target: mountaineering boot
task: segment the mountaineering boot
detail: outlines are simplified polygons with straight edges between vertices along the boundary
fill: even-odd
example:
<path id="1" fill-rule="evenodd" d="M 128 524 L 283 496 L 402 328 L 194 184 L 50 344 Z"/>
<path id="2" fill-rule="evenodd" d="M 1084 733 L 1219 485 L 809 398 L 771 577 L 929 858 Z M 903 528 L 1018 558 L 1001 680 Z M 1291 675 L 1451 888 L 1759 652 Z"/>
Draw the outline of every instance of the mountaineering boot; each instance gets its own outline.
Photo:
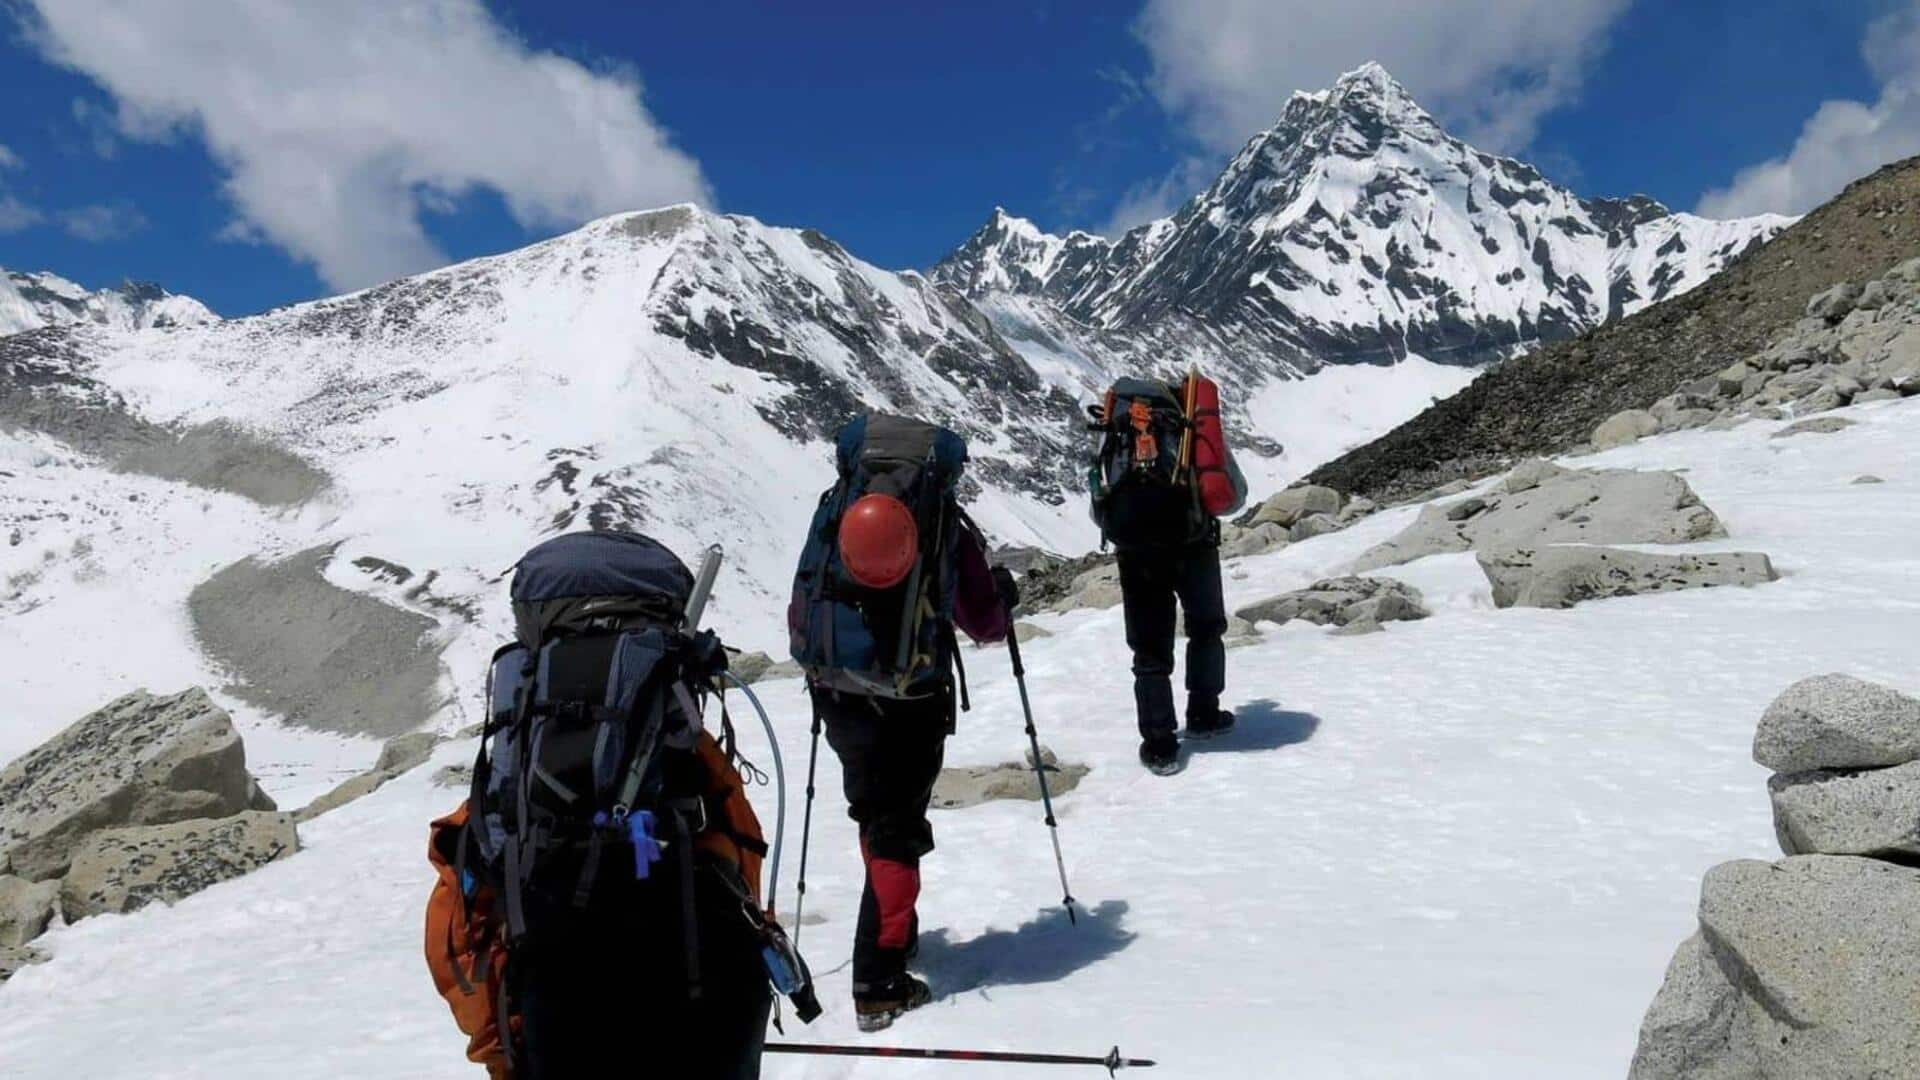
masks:
<path id="1" fill-rule="evenodd" d="M 1150 771 L 1159 776 L 1169 776 L 1181 771 L 1183 764 L 1176 739 L 1169 737 L 1164 739 L 1154 739 L 1141 742 L 1139 753 L 1140 761 Z"/>
<path id="2" fill-rule="evenodd" d="M 1231 730 L 1235 723 L 1235 715 L 1230 711 L 1216 709 L 1209 717 L 1189 716 L 1183 735 L 1190 739 L 1209 739 Z"/>
<path id="3" fill-rule="evenodd" d="M 926 1004 L 932 1000 L 930 988 L 926 983 L 908 974 L 902 974 L 854 996 L 857 1024 L 860 1031 L 872 1033 L 886 1029 L 902 1014 Z"/>

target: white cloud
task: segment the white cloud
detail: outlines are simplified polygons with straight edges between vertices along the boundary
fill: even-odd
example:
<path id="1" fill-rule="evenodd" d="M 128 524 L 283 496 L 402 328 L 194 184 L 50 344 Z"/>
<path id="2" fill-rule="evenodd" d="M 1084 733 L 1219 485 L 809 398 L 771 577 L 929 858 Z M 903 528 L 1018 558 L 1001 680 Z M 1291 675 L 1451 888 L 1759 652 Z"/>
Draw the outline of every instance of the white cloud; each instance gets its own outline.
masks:
<path id="1" fill-rule="evenodd" d="M 1220 167 L 1220 163 L 1208 158 L 1190 157 L 1183 160 L 1162 177 L 1138 183 L 1124 191 L 1105 222 L 1094 230 L 1111 239 L 1117 239 L 1134 227 L 1169 216 L 1180 206 L 1204 188 Z"/>
<path id="2" fill-rule="evenodd" d="M 1880 97 L 1872 104 L 1843 100 L 1825 101 L 1805 123 L 1792 149 L 1786 154 L 1741 170 L 1725 188 L 1707 192 L 1700 201 L 1697 212 L 1710 217 L 1736 217 L 1766 212 L 1801 213 L 1820 205 L 1858 178 L 1891 161 L 1920 153 L 1920 2 L 1870 23 L 1863 47 L 1870 71 L 1880 85 Z"/>
<path id="3" fill-rule="evenodd" d="M 1495 151 L 1517 151 L 1528 145 L 1545 113 L 1576 98 L 1588 68 L 1604 48 L 1608 30 L 1630 0 L 1262 0 L 1149 0 L 1135 27 L 1153 62 L 1151 84 L 1158 99 L 1205 144 L 1216 149 L 1232 148 L 1275 123 L 1292 90 L 1326 88 L 1340 75 L 1370 60 L 1380 62 L 1444 123 L 1469 140 Z"/>
<path id="4" fill-rule="evenodd" d="M 517 222 L 532 228 L 562 227 L 605 213 L 689 200 L 707 202 L 711 195 L 696 161 L 677 149 L 642 104 L 640 82 L 632 72 L 592 71 L 573 60 L 530 49 L 497 24 L 479 0 L 30 0 L 29 37 L 51 60 L 88 75 L 117 101 L 117 128 L 125 137 L 153 141 L 186 135 L 203 139 L 226 173 L 224 189 L 241 223 L 239 233 L 259 236 L 312 264 L 332 287 L 355 288 L 446 262 L 421 224 L 423 207 L 479 189 L 496 190 Z"/>
<path id="5" fill-rule="evenodd" d="M 123 239 L 147 228 L 148 222 L 144 214 L 131 204 L 123 201 L 109 204 L 95 204 L 62 211 L 57 215 L 60 226 L 74 238 L 91 243 L 103 243 Z"/>
<path id="6" fill-rule="evenodd" d="M 23 163 L 17 154 L 4 144 L 0 144 L 0 171 L 16 170 L 23 167 Z"/>
<path id="7" fill-rule="evenodd" d="M 39 224 L 44 220 L 44 215 L 35 208 L 20 201 L 14 197 L 0 191 L 0 235 L 17 232 Z"/>

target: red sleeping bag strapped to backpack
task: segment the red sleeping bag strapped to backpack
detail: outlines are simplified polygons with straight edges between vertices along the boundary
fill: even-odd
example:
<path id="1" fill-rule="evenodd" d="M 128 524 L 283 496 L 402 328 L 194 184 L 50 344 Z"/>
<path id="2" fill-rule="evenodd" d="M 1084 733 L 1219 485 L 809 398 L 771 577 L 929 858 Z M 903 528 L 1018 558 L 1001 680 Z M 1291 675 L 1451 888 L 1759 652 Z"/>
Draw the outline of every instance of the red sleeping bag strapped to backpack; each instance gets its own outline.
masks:
<path id="1" fill-rule="evenodd" d="M 1244 488 L 1236 482 L 1221 420 L 1219 388 L 1215 382 L 1195 372 L 1188 376 L 1184 390 L 1187 415 L 1192 425 L 1192 466 L 1201 504 L 1206 513 L 1218 517 L 1236 512 L 1244 499 Z"/>

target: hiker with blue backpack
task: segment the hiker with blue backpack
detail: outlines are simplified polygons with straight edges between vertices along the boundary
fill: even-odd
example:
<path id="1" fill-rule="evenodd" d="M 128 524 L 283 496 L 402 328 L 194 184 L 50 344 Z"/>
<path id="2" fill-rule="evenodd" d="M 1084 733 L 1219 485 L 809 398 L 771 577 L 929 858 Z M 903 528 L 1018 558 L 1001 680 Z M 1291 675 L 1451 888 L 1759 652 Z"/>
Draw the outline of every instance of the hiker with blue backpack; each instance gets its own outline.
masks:
<path id="1" fill-rule="evenodd" d="M 963 440 L 951 431 L 914 419 L 876 413 L 857 417 L 839 431 L 836 442 L 837 481 L 821 496 L 799 562 L 788 616 L 793 658 L 806 672 L 817 742 L 821 729 L 841 763 L 849 814 L 858 825 L 865 880 L 855 932 L 852 979 L 857 1024 L 864 1031 L 878 1031 L 931 998 L 928 986 L 907 971 L 917 943 L 921 859 L 935 848 L 927 811 L 957 710 L 968 707 L 956 628 L 982 644 L 1006 639 L 1018 594 L 1010 573 L 988 567 L 985 540 L 957 503 L 956 490 L 968 455 Z"/>
<path id="2" fill-rule="evenodd" d="M 1218 386 L 1194 370 L 1178 383 L 1123 377 L 1088 412 L 1095 450 L 1088 477 L 1094 521 L 1101 527 L 1102 543 L 1116 549 L 1127 643 L 1132 651 L 1140 762 L 1155 775 L 1171 775 L 1181 770 L 1180 737 L 1203 740 L 1231 729 L 1234 715 L 1219 706 L 1225 683 L 1224 634 L 1228 625 L 1221 578 L 1219 518 L 1238 512 L 1248 490 L 1227 446 L 1221 421 Z M 1179 727 L 1171 682 L 1177 626 L 1176 602 L 1185 615 L 1187 696 L 1184 733 Z"/>

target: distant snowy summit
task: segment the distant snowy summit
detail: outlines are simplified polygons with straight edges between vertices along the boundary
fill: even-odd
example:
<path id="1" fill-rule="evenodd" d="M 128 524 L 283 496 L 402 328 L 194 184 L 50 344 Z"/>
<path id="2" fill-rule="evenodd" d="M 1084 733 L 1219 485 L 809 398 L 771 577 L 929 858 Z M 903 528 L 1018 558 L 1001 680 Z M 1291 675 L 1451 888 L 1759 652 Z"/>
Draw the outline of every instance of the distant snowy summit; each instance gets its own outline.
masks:
<path id="1" fill-rule="evenodd" d="M 197 325 L 218 321 L 218 317 L 198 300 L 170 293 L 153 283 L 128 282 L 116 288 L 92 291 L 52 273 L 24 273 L 0 268 L 0 336 L 51 326 L 90 324 L 125 330 Z"/>
<path id="2" fill-rule="evenodd" d="M 997 208 L 984 227 L 934 268 L 930 276 L 981 303 L 1010 338 L 1068 339 L 1089 334 L 1138 343 L 1145 352 L 1306 373 L 1328 363 L 1389 362 L 1413 353 L 1443 363 L 1481 365 L 1585 330 L 1697 286 L 1738 255 L 1792 223 L 1779 215 L 1720 222 L 1675 212 L 1646 197 L 1593 200 L 1562 188 L 1525 163 L 1483 152 L 1446 133 L 1384 69 L 1369 63 L 1322 92 L 1294 94 L 1277 125 L 1250 140 L 1215 181 L 1172 216 L 1138 226 L 1115 241 L 1081 231 L 1057 237 Z"/>

